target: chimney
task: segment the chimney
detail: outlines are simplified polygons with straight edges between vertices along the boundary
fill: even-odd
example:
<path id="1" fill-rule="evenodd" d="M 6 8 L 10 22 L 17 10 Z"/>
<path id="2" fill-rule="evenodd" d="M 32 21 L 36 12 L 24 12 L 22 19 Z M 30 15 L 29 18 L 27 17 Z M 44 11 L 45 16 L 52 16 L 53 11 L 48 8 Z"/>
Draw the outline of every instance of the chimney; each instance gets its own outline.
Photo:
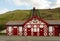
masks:
<path id="1" fill-rule="evenodd" d="M 33 7 L 33 12 L 32 16 L 37 16 L 37 13 L 35 7 Z"/>

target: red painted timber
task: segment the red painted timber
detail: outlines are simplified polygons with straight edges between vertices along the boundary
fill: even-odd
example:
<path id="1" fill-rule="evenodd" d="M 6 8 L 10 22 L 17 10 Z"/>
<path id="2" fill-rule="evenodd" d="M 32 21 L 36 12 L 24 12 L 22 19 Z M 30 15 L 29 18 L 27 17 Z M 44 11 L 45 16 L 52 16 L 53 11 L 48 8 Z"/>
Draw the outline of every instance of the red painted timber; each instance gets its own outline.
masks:
<path id="1" fill-rule="evenodd" d="M 13 28 L 13 35 L 17 35 L 18 33 L 18 32 L 17 28 Z"/>
<path id="2" fill-rule="evenodd" d="M 33 32 L 33 36 L 37 36 L 37 32 Z"/>
<path id="3" fill-rule="evenodd" d="M 40 28 L 39 32 L 39 36 L 44 36 L 44 29 L 42 28 Z"/>
<path id="4" fill-rule="evenodd" d="M 31 36 L 31 28 L 27 28 L 27 36 Z"/>
<path id="5" fill-rule="evenodd" d="M 59 28 L 55 28 L 55 36 L 59 36 Z"/>

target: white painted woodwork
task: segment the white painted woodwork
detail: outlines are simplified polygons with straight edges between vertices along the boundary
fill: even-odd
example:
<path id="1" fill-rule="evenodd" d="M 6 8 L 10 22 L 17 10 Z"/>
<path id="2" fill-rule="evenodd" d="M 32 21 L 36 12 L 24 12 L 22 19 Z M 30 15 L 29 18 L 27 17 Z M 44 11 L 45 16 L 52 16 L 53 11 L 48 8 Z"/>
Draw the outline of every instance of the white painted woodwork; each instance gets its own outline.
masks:
<path id="1" fill-rule="evenodd" d="M 22 31 L 22 26 L 19 26 L 19 31 Z"/>
<path id="2" fill-rule="evenodd" d="M 25 31 L 27 31 L 26 28 Z"/>
<path id="3" fill-rule="evenodd" d="M 32 29 L 35 31 L 33 32 L 37 32 L 37 29 L 36 28 Z"/>
<path id="4" fill-rule="evenodd" d="M 31 25 L 27 25 L 28 28 L 31 28 Z"/>
<path id="5" fill-rule="evenodd" d="M 10 32 L 12 31 L 12 27 L 10 25 L 8 28 L 9 33 Z"/>
<path id="6" fill-rule="evenodd" d="M 41 28 L 43 28 L 45 26 L 41 24 L 40 27 Z"/>
<path id="7" fill-rule="evenodd" d="M 39 32 L 39 28 L 37 28 L 37 32 Z"/>
<path id="8" fill-rule="evenodd" d="M 36 26 L 38 25 L 34 25 L 34 28 L 38 27 Z"/>
<path id="9" fill-rule="evenodd" d="M 49 32 L 52 32 L 53 30 L 53 26 L 49 26 Z"/>
<path id="10" fill-rule="evenodd" d="M 17 26 L 14 26 L 14 28 L 17 28 Z"/>
<path id="11" fill-rule="evenodd" d="M 42 21 L 41 24 L 44 24 Z"/>
<path id="12" fill-rule="evenodd" d="M 31 28 L 31 32 L 33 32 L 33 28 Z"/>

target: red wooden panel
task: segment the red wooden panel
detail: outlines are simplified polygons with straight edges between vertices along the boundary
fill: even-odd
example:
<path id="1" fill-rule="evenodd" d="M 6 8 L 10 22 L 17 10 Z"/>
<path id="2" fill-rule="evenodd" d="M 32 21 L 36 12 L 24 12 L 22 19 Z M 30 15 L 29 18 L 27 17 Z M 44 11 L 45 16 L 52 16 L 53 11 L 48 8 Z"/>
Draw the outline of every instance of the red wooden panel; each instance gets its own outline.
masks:
<path id="1" fill-rule="evenodd" d="M 55 36 L 59 36 L 59 28 L 55 28 Z"/>
<path id="2" fill-rule="evenodd" d="M 42 28 L 40 28 L 39 32 L 39 36 L 44 36 L 44 29 Z"/>
<path id="3" fill-rule="evenodd" d="M 13 35 L 17 35 L 18 34 L 17 29 L 18 28 L 13 28 Z"/>
<path id="4" fill-rule="evenodd" d="M 31 28 L 27 28 L 27 36 L 31 36 Z"/>
<path id="5" fill-rule="evenodd" d="M 33 32 L 33 36 L 37 36 L 37 32 Z"/>

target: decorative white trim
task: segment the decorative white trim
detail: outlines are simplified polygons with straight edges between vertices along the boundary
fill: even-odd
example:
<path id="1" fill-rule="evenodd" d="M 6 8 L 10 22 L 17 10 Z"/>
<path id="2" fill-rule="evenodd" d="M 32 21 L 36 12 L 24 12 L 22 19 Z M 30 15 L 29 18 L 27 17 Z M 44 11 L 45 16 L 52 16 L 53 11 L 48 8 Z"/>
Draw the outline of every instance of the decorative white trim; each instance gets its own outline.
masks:
<path id="1" fill-rule="evenodd" d="M 34 28 L 37 28 L 37 25 L 34 25 Z"/>
<path id="2" fill-rule="evenodd" d="M 40 28 L 43 28 L 45 26 L 42 24 L 41 23 Z"/>
<path id="3" fill-rule="evenodd" d="M 41 29 L 37 28 L 37 36 L 39 36 L 39 30 Z"/>
<path id="4" fill-rule="evenodd" d="M 15 28 L 17 28 L 17 26 L 12 27 Z"/>
<path id="5" fill-rule="evenodd" d="M 27 28 L 31 28 L 31 25 L 27 25 Z"/>
<path id="6" fill-rule="evenodd" d="M 33 32 L 33 28 L 31 28 L 31 32 Z"/>
<path id="7" fill-rule="evenodd" d="M 34 32 L 37 32 L 37 28 L 33 28 Z"/>
<path id="8" fill-rule="evenodd" d="M 39 28 L 37 28 L 37 32 L 39 32 Z"/>

